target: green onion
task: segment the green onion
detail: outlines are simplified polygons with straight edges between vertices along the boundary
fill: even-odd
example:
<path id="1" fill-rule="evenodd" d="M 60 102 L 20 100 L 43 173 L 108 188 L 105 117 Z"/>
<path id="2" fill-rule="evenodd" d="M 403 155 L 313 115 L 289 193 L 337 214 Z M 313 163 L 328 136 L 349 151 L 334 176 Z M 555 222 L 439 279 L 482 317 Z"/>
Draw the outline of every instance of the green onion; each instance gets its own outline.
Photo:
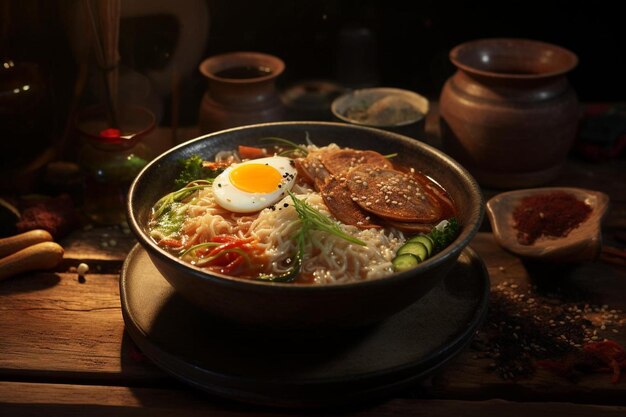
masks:
<path id="1" fill-rule="evenodd" d="M 287 191 L 293 202 L 294 207 L 301 221 L 301 226 L 295 238 L 296 242 L 297 251 L 294 257 L 294 264 L 289 270 L 282 274 L 278 275 L 259 275 L 257 279 L 274 282 L 292 282 L 296 277 L 299 272 L 304 256 L 306 242 L 310 239 L 310 230 L 316 230 L 332 234 L 354 244 L 365 246 L 366 243 L 346 233 L 340 228 L 338 224 L 302 200 L 298 199 L 293 193 Z"/>
<path id="2" fill-rule="evenodd" d="M 305 202 L 297 198 L 289 191 L 287 191 L 290 197 L 292 198 L 294 206 L 302 222 L 302 228 L 306 233 L 310 230 L 317 230 L 332 234 L 345 240 L 351 243 L 357 244 L 363 246 L 367 245 L 364 242 L 351 236 L 343 231 L 338 224 Z"/>
<path id="3" fill-rule="evenodd" d="M 225 249 L 212 256 L 205 258 L 200 258 L 200 260 L 196 261 L 195 266 L 201 267 L 202 266 L 209 263 L 227 253 L 235 252 L 244 257 L 245 260 L 249 265 L 251 261 L 248 254 L 240 248 L 231 248 L 229 249 Z"/>
<path id="4" fill-rule="evenodd" d="M 191 182 L 182 188 L 166 195 L 156 202 L 153 208 L 154 212 L 153 217 L 157 219 L 170 207 L 172 203 L 181 201 L 196 191 L 212 185 L 212 180 L 196 180 Z"/>
<path id="5" fill-rule="evenodd" d="M 183 251 L 179 254 L 179 258 L 181 258 L 191 252 L 204 247 L 216 247 L 221 245 L 224 243 L 212 242 L 203 242 L 205 243 L 200 243 L 192 246 Z"/>
<path id="6" fill-rule="evenodd" d="M 185 216 L 188 204 L 179 203 L 198 190 L 211 186 L 213 180 L 195 180 L 183 188 L 168 194 L 161 198 L 157 202 L 153 207 L 153 220 L 155 225 L 152 230 L 164 236 L 171 236 L 179 232 L 185 220 Z"/>
<path id="7" fill-rule="evenodd" d="M 308 150 L 304 146 L 296 144 L 296 143 L 284 138 L 276 137 L 268 137 L 260 139 L 261 141 L 278 143 L 290 148 L 280 153 L 283 156 L 295 153 L 299 154 L 306 157 L 308 154 Z"/>

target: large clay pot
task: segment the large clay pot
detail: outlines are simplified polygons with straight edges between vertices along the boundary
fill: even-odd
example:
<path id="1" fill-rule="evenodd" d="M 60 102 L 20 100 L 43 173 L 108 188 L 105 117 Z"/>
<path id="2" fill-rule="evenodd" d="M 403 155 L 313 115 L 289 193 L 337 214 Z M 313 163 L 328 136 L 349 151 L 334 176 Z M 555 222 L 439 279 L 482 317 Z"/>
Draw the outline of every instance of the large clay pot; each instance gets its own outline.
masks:
<path id="1" fill-rule="evenodd" d="M 284 118 L 285 109 L 275 88 L 275 82 L 277 78 L 284 70 L 285 66 L 282 60 L 274 56 L 255 52 L 234 52 L 214 56 L 203 61 L 199 67 L 200 71 L 208 80 L 208 89 L 203 97 L 199 112 L 199 127 L 203 133 L 213 132 L 233 127 L 264 122 L 279 121 Z"/>
<path id="2" fill-rule="evenodd" d="M 579 61 L 574 53 L 555 45 L 523 39 L 483 39 L 462 44 L 451 50 L 450 59 L 459 70 L 445 83 L 440 100 L 441 125 L 444 150 L 471 171 L 482 185 L 497 188 L 515 188 L 536 186 L 550 181 L 557 177 L 575 137 L 579 113 L 577 99 L 565 76 Z"/>

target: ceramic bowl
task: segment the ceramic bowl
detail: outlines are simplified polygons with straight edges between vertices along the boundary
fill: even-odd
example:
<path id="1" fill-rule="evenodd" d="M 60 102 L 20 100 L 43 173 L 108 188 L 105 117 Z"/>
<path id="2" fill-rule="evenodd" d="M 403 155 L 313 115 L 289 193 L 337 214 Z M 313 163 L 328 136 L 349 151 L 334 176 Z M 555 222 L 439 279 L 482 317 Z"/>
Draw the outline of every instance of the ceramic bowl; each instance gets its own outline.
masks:
<path id="1" fill-rule="evenodd" d="M 334 100 L 331 106 L 332 113 L 338 120 L 356 125 L 374 127 L 415 137 L 423 133 L 425 118 L 429 110 L 429 101 L 424 97 L 412 91 L 393 88 L 367 88 L 358 89 L 342 95 Z"/>
<path id="2" fill-rule="evenodd" d="M 560 187 L 546 187 L 518 190 L 499 194 L 487 201 L 487 213 L 496 241 L 504 248 L 520 257 L 555 262 L 584 261 L 596 258 L 601 248 L 601 222 L 608 208 L 609 198 L 605 193 L 578 188 Z M 550 193 L 555 191 L 563 191 L 574 195 L 578 200 L 583 201 L 591 207 L 592 211 L 589 218 L 574 229 L 567 236 L 555 238 L 541 237 L 531 245 L 523 245 L 517 241 L 517 231 L 514 226 L 513 212 L 523 198 L 535 195 Z"/>
<path id="3" fill-rule="evenodd" d="M 495 38 L 470 41 L 455 47 L 450 53 L 450 60 L 458 69 L 444 84 L 439 100 L 440 126 L 443 149 L 466 167 L 484 187 L 503 189 L 522 189 L 546 184 L 559 176 L 577 134 L 580 111 L 576 95 L 565 75 L 577 65 L 577 58 L 575 54 L 556 45 L 524 39 Z"/>
<path id="4" fill-rule="evenodd" d="M 189 301 L 220 318 L 255 328 L 268 329 L 324 330 L 366 325 L 380 321 L 417 301 L 437 284 L 454 265 L 461 252 L 476 233 L 483 218 L 484 206 L 480 188 L 464 168 L 445 154 L 425 144 L 400 135 L 380 130 L 337 123 L 311 122 L 282 122 L 241 127 L 214 133 L 186 142 L 162 154 L 145 167 L 130 187 L 127 206 L 129 225 L 140 243 L 145 248 L 156 267 L 176 290 Z M 395 162 L 416 167 L 437 180 L 448 192 L 456 204 L 462 231 L 455 241 L 444 250 L 414 269 L 379 279 L 345 284 L 319 285 L 271 283 L 236 278 L 210 273 L 179 260 L 159 247 L 148 235 L 147 224 L 152 206 L 163 195 L 171 191 L 179 170 L 178 160 L 197 154 L 209 160 L 219 151 L 232 149 L 238 145 L 259 145 L 259 139 L 264 137 L 283 137 L 298 143 L 305 143 L 306 137 L 319 146 L 334 142 L 343 147 L 374 150 L 383 153 L 398 152 Z"/>

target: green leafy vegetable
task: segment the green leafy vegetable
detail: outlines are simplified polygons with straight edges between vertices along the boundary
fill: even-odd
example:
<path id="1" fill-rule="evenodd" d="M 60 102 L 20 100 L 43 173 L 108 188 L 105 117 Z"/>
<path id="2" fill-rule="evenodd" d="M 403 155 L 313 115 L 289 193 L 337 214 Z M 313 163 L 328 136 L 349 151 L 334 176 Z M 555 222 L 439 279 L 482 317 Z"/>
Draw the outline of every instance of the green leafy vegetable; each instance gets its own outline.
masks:
<path id="1" fill-rule="evenodd" d="M 178 233 L 184 222 L 188 205 L 180 202 L 188 197 L 196 191 L 212 185 L 212 180 L 199 180 L 190 183 L 185 187 L 164 196 L 153 206 L 153 220 L 156 225 L 152 228 L 152 232 L 156 232 L 162 236 L 171 236 Z"/>
<path id="2" fill-rule="evenodd" d="M 171 202 L 163 211 L 160 216 L 156 219 L 156 223 L 152 229 L 154 233 L 157 232 L 162 236 L 171 236 L 178 233 L 184 222 L 187 206 L 188 205 L 176 202 Z"/>
<path id="3" fill-rule="evenodd" d="M 445 248 L 455 239 L 459 232 L 460 228 L 456 218 L 450 218 L 449 220 L 445 220 L 441 222 L 436 226 L 432 230 L 428 235 L 433 242 L 433 253 L 437 253 Z"/>
<path id="4" fill-rule="evenodd" d="M 189 183 L 194 180 L 200 179 L 203 175 L 203 171 L 202 164 L 203 160 L 199 155 L 194 155 L 186 159 L 178 160 L 182 167 L 179 177 L 175 180 L 175 184 L 177 188 L 181 188 Z"/>
<path id="5" fill-rule="evenodd" d="M 198 190 L 211 186 L 214 177 L 221 171 L 203 167 L 203 159 L 197 155 L 192 155 L 191 157 L 178 161 L 181 165 L 181 171 L 174 183 L 179 189 L 166 195 L 159 199 L 153 207 L 153 218 L 154 226 L 151 231 L 162 237 L 168 237 L 179 233 L 181 227 L 184 222 L 186 212 L 188 205 L 180 202 Z"/>
<path id="6" fill-rule="evenodd" d="M 299 272 L 302 262 L 304 254 L 306 242 L 310 239 L 310 231 L 315 230 L 321 231 L 332 234 L 354 244 L 365 246 L 365 242 L 351 236 L 343 231 L 338 224 L 302 200 L 298 199 L 294 194 L 288 191 L 288 193 L 292 200 L 295 209 L 301 221 L 301 226 L 296 236 L 296 242 L 297 250 L 296 254 L 293 258 L 293 264 L 288 271 L 280 275 L 263 275 L 258 277 L 258 279 L 275 282 L 292 282 L 296 277 Z"/>
<path id="7" fill-rule="evenodd" d="M 203 159 L 197 155 L 192 155 L 191 157 L 179 160 L 181 167 L 181 171 L 178 177 L 175 181 L 175 185 L 177 188 L 181 188 L 192 182 L 199 180 L 213 180 L 217 175 L 223 171 L 223 169 L 219 169 L 205 168 L 203 165 Z"/>
<path id="8" fill-rule="evenodd" d="M 174 202 L 179 202 L 183 200 L 194 192 L 212 185 L 212 180 L 197 180 L 178 190 L 168 194 L 161 198 L 153 207 L 153 217 L 158 218 L 164 214 Z"/>

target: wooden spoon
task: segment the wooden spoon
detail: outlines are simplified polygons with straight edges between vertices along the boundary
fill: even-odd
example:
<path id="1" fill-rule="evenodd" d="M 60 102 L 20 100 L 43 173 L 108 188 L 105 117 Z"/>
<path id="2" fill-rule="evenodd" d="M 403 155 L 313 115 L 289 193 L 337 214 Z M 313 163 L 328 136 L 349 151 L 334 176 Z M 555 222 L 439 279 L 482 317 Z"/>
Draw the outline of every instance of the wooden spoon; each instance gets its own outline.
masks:
<path id="1" fill-rule="evenodd" d="M 548 187 L 518 190 L 499 194 L 489 200 L 486 206 L 488 216 L 496 241 L 505 249 L 521 257 L 560 262 L 575 261 L 584 261 L 596 259 L 602 247 L 601 223 L 609 204 L 609 198 L 605 193 L 578 188 L 562 187 Z M 548 194 L 557 191 L 567 192 L 589 205 L 592 209 L 590 217 L 564 237 L 548 237 L 542 236 L 531 245 L 525 245 L 518 242 L 517 236 L 518 230 L 514 227 L 513 212 L 523 198 L 533 195 Z"/>

